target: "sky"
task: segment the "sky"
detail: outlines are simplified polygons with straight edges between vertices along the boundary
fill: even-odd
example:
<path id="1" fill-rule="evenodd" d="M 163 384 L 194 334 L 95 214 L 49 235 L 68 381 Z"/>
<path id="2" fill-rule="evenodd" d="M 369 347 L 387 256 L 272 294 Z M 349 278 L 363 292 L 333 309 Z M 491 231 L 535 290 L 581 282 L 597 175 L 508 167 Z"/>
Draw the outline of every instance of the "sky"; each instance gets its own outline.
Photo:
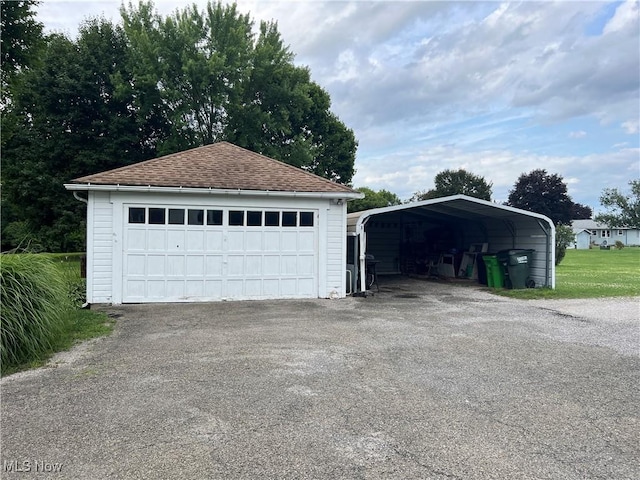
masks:
<path id="1" fill-rule="evenodd" d="M 433 177 L 443 170 L 460 168 L 480 176 L 492 184 L 494 202 L 505 202 L 519 176 L 539 168 L 562 176 L 573 201 L 603 212 L 598 198 L 607 187 L 629 192 L 628 181 L 640 178 L 640 17 L 638 1 L 608 2 L 563 1 L 557 2 L 379 1 L 237 1 L 238 7 L 258 24 L 260 20 L 275 21 L 284 40 L 295 55 L 295 64 L 308 66 L 313 80 L 331 94 L 332 110 L 353 131 L 359 143 L 353 186 L 392 191 L 405 201 L 416 192 L 434 188 Z M 80 1 L 44 0 L 38 8 L 38 18 L 49 32 L 61 32 L 73 37 L 84 18 L 101 16 L 119 23 L 120 0 Z M 179 1 L 155 0 L 156 11 L 165 16 L 187 4 Z M 206 0 L 195 0 L 200 7 L 206 5 Z"/>

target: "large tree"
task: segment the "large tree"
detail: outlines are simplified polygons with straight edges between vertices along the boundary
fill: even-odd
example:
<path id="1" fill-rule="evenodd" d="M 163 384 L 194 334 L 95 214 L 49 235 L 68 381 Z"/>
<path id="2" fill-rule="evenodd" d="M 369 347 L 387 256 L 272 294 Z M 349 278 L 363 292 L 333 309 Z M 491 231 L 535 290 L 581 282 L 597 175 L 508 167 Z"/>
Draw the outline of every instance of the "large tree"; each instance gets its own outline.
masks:
<path id="1" fill-rule="evenodd" d="M 529 211 L 542 214 L 551 219 L 556 225 L 561 224 L 567 225 L 571 223 L 573 215 L 574 204 L 567 192 L 567 187 L 563 180 L 563 177 L 557 174 L 550 174 L 544 169 L 537 169 L 527 173 L 522 173 L 509 193 L 507 205 Z"/>
<path id="2" fill-rule="evenodd" d="M 44 26 L 35 19 L 36 15 L 34 9 L 38 2 L 30 0 L 24 0 L 12 1 L 0 0 L 0 107 L 1 121 L 0 150 L 4 150 L 7 141 L 12 135 L 17 126 L 15 117 L 12 113 L 13 107 L 12 92 L 15 88 L 15 84 L 24 72 L 38 62 L 40 50 L 44 43 L 42 32 Z"/>
<path id="3" fill-rule="evenodd" d="M 595 220 L 606 225 L 610 228 L 623 227 L 640 228 L 640 179 L 629 181 L 630 193 L 626 194 L 615 188 L 611 189 L 605 189 L 600 198 L 601 205 L 605 207 L 607 211 L 596 216 Z"/>
<path id="4" fill-rule="evenodd" d="M 34 7 L 39 3 L 32 0 L 0 0 L 0 56 L 3 94 L 7 88 L 9 80 L 18 72 L 27 68 L 37 57 L 37 52 L 43 41 L 42 35 L 43 25 L 35 19 Z"/>
<path id="5" fill-rule="evenodd" d="M 165 18 L 156 13 L 151 3 L 141 2 L 136 6 L 130 5 L 121 9 L 125 30 L 135 59 L 133 89 L 139 92 L 138 97 L 155 98 L 171 128 L 170 136 L 158 147 L 165 153 L 225 140 L 342 183 L 351 182 L 357 145 L 353 133 L 331 112 L 329 95 L 311 79 L 308 69 L 294 65 L 293 55 L 283 41 L 274 22 L 261 22 L 257 36 L 252 31 L 253 23 L 248 15 L 241 15 L 234 4 L 209 3 L 203 13 L 194 6 L 179 10 Z"/>
<path id="6" fill-rule="evenodd" d="M 2 217 L 3 247 L 12 246 L 26 237 L 35 240 L 45 249 L 55 251 L 82 249 L 84 206 L 65 191 L 63 184 L 75 177 L 124 165 L 155 156 L 156 137 L 161 135 L 161 124 L 154 126 L 154 118 L 139 118 L 130 92 L 117 87 L 116 83 L 126 83 L 129 78 L 127 46 L 122 29 L 104 20 L 92 20 L 81 26 L 76 42 L 58 34 L 49 38 L 38 66 L 21 73 L 21 79 L 12 93 L 14 103 L 12 109 L 18 127 L 7 141 L 3 152 L 3 208 L 8 207 Z"/>
<path id="7" fill-rule="evenodd" d="M 492 183 L 488 183 L 484 178 L 462 169 L 455 170 L 447 169 L 437 174 L 434 179 L 435 188 L 424 192 L 419 192 L 415 193 L 411 200 L 415 201 L 424 200 L 460 194 L 490 201 L 492 194 Z"/>
<path id="8" fill-rule="evenodd" d="M 591 219 L 593 214 L 593 210 L 588 206 L 574 202 L 572 210 L 572 219 L 575 220 L 587 219 Z"/>
<path id="9" fill-rule="evenodd" d="M 375 191 L 367 187 L 360 187 L 355 189 L 364 194 L 365 198 L 349 201 L 347 205 L 349 212 L 354 212 L 377 208 L 399 205 L 402 203 L 399 197 L 395 194 L 384 189 L 377 191 Z"/>
<path id="10" fill-rule="evenodd" d="M 293 65 L 293 55 L 284 44 L 275 24 L 262 22 L 254 50 L 252 63 L 247 81 L 240 89 L 242 96 L 241 101 L 228 106 L 229 121 L 223 135 L 228 140 L 249 149 L 297 166 L 320 176 L 343 183 L 349 183 L 354 173 L 353 167 L 357 145 L 354 135 L 330 110 L 330 98 L 327 92 L 311 80 L 308 69 Z"/>

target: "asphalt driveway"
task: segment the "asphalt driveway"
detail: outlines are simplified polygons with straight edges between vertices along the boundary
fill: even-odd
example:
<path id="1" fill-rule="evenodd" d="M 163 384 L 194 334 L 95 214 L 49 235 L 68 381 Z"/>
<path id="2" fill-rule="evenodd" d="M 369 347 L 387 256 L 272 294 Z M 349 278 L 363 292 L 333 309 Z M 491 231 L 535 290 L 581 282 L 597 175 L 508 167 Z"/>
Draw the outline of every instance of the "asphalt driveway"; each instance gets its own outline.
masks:
<path id="1" fill-rule="evenodd" d="M 388 283 L 376 297 L 335 300 L 237 302 L 208 304 L 136 305 L 105 309 L 119 317 L 114 335 L 84 345 L 57 358 L 52 366 L 11 376 L 1 380 L 1 478 L 125 478 L 164 479 L 244 478 L 553 479 L 640 479 L 640 299 L 581 301 L 518 301 L 492 296 L 483 289 L 407 280 Z"/>

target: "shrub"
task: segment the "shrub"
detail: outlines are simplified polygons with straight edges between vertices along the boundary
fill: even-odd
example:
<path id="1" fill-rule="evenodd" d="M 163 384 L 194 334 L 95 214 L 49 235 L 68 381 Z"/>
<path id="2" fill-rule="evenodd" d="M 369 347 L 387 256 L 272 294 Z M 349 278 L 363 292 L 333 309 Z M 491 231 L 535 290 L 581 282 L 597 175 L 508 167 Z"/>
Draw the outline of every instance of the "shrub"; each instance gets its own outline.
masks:
<path id="1" fill-rule="evenodd" d="M 624 247 L 624 243 L 618 240 L 615 243 L 615 248 L 618 250 L 622 250 Z"/>
<path id="2" fill-rule="evenodd" d="M 70 306 L 68 288 L 63 276 L 53 261 L 44 256 L 30 253 L 22 254 L 7 253 L 0 255 L 0 300 L 2 306 L 0 328 L 0 357 L 3 372 L 8 366 L 41 359 L 47 354 L 52 340 L 61 327 L 64 317 Z"/>
<path id="3" fill-rule="evenodd" d="M 574 242 L 574 235 L 573 231 L 570 226 L 562 225 L 556 225 L 556 236 L 555 241 L 556 245 L 555 256 L 555 266 L 559 265 L 565 256 L 567 247 Z"/>

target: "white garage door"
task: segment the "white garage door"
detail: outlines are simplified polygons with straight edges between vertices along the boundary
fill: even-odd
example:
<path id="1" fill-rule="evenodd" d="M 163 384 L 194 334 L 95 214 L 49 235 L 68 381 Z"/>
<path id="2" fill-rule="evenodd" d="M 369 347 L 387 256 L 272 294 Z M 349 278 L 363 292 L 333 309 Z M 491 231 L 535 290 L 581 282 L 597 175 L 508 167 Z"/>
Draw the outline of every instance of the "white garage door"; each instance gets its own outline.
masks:
<path id="1" fill-rule="evenodd" d="M 125 205 L 124 219 L 125 223 L 123 258 L 123 303 L 152 302 L 202 301 L 228 299 L 317 298 L 318 242 L 317 212 L 308 210 L 284 210 L 147 206 L 139 205 Z"/>

